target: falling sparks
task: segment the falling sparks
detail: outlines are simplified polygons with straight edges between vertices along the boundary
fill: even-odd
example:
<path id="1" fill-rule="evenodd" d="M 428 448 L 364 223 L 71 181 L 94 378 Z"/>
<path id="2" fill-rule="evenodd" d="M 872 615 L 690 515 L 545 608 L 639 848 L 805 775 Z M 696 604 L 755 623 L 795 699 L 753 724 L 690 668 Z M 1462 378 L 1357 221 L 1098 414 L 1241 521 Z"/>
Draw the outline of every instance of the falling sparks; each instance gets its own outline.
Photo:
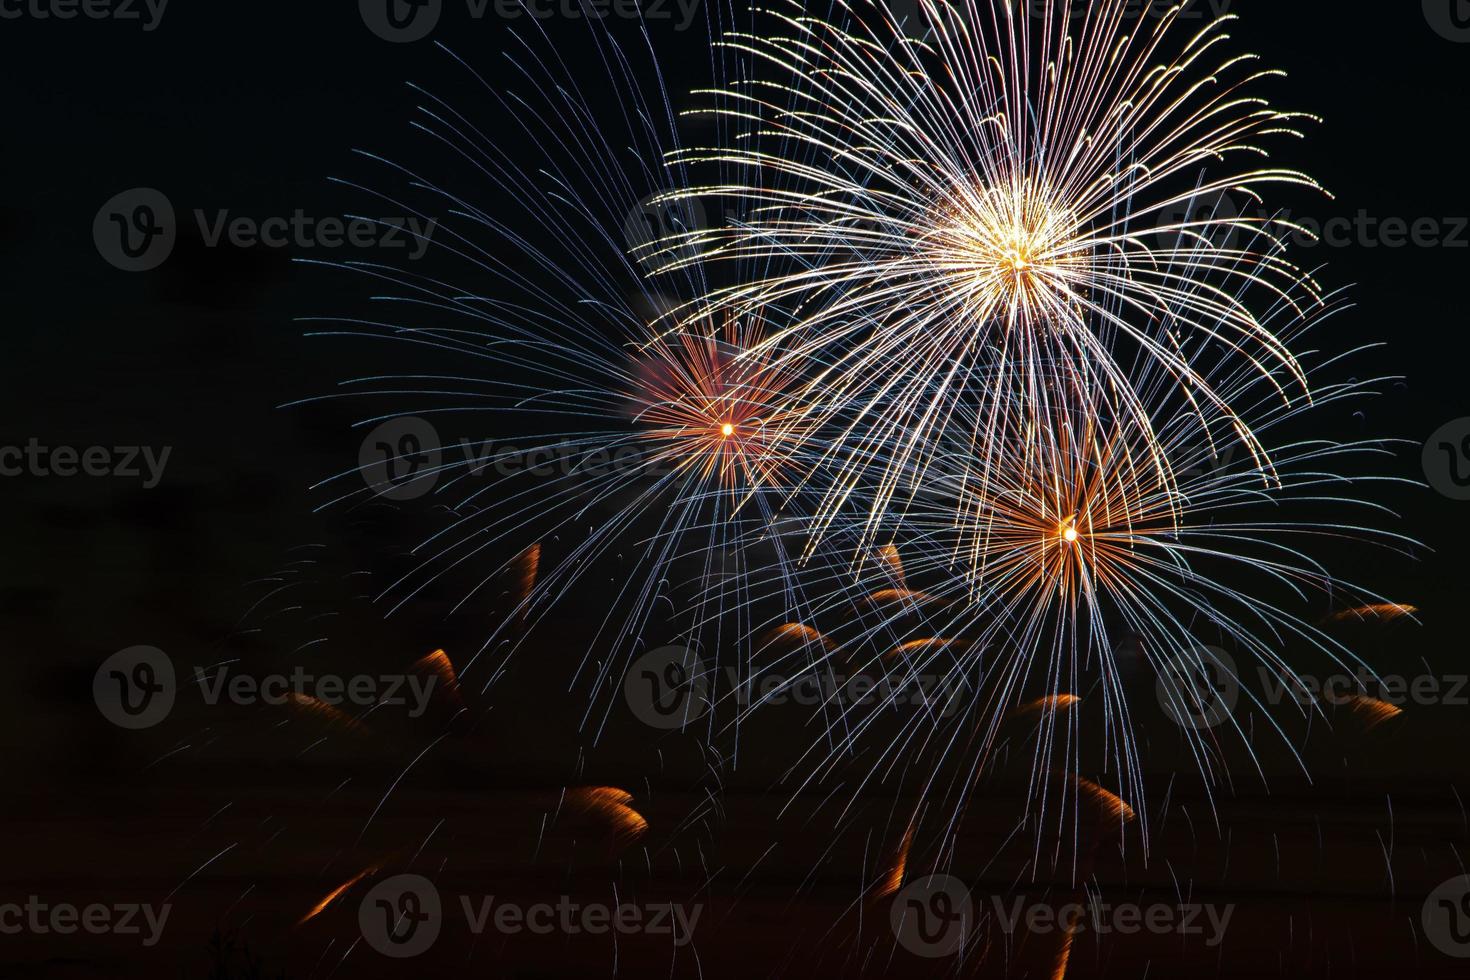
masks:
<path id="1" fill-rule="evenodd" d="M 1402 715 L 1403 709 L 1384 701 L 1361 695 L 1353 695 L 1343 698 L 1343 702 L 1363 724 L 1363 730 L 1368 733 L 1383 724 Z"/>
<path id="2" fill-rule="evenodd" d="M 576 808 L 605 822 L 618 846 L 624 848 L 637 842 L 647 831 L 649 827 L 647 820 L 631 806 L 634 797 L 624 790 L 613 787 L 586 787 L 570 790 L 567 794 L 567 802 Z"/>
<path id="3" fill-rule="evenodd" d="M 910 822 L 896 849 L 891 863 L 875 891 L 875 900 L 880 900 L 894 895 L 902 888 L 907 870 L 908 859 L 914 836 L 914 825 Z"/>
<path id="4" fill-rule="evenodd" d="M 377 873 L 381 869 L 376 865 L 370 865 L 336 888 L 330 891 L 297 922 L 298 927 L 310 921 L 320 914 L 361 881 Z"/>
<path id="5" fill-rule="evenodd" d="M 1393 603 L 1375 603 L 1339 611 L 1326 618 L 1326 622 L 1335 623 L 1369 621 L 1389 622 L 1417 615 L 1420 609 L 1412 605 Z"/>
<path id="6" fill-rule="evenodd" d="M 359 721 L 336 707 L 310 695 L 292 691 L 284 702 L 303 715 L 324 723 L 332 727 L 337 727 L 356 734 L 365 734 L 368 728 Z"/>

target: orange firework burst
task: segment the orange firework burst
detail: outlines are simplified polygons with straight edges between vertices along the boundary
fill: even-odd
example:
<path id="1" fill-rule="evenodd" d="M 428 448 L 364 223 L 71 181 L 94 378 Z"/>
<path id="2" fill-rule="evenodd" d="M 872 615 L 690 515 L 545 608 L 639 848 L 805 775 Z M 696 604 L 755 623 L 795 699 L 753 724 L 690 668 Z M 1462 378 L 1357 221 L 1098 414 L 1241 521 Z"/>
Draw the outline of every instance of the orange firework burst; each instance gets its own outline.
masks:
<path id="1" fill-rule="evenodd" d="M 446 652 L 441 648 L 427 655 L 414 664 L 414 670 L 428 673 L 438 678 L 445 694 L 458 708 L 463 708 L 464 704 L 456 671 Z"/>
<path id="2" fill-rule="evenodd" d="M 1060 694 L 1041 698 L 1021 706 L 1014 711 L 1011 717 L 1018 718 L 1033 714 L 1048 714 L 1068 709 L 1080 703 L 1081 698 L 1073 694 Z"/>
<path id="3" fill-rule="evenodd" d="M 1068 774 L 1067 778 L 1077 789 L 1080 795 L 1092 801 L 1108 817 L 1125 823 L 1133 821 L 1136 817 L 1134 809 L 1120 797 L 1086 778 L 1073 774 Z"/>
<path id="4" fill-rule="evenodd" d="M 615 844 L 621 848 L 629 846 L 641 838 L 649 828 L 647 820 L 631 806 L 634 797 L 624 790 L 614 787 L 586 787 L 569 790 L 566 797 L 569 804 L 585 813 L 605 822 L 611 830 Z"/>
<path id="5" fill-rule="evenodd" d="M 1368 732 L 1389 721 L 1403 714 L 1402 709 L 1385 701 L 1361 695 L 1352 695 L 1342 701 L 1363 724 L 1363 731 Z"/>
<path id="6" fill-rule="evenodd" d="M 774 352 L 762 345 L 763 329 L 756 317 L 728 317 L 721 331 L 710 333 L 683 331 L 649 341 L 637 374 L 641 387 L 630 395 L 636 420 L 643 426 L 642 438 L 656 447 L 650 465 L 692 475 L 702 482 L 713 480 L 737 499 L 755 489 L 784 486 L 799 437 L 791 432 L 793 391 L 796 375 L 790 366 L 778 366 Z"/>

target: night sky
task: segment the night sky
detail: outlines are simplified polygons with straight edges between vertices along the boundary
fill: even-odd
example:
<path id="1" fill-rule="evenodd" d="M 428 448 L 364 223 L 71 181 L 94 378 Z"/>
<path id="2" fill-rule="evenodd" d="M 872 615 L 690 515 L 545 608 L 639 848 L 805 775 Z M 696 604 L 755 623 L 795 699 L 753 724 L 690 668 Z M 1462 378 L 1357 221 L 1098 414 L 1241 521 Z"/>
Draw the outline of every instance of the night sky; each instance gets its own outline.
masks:
<path id="1" fill-rule="evenodd" d="M 318 669 L 370 674 L 402 669 L 435 648 L 468 653 L 505 609 L 503 583 L 466 611 L 434 592 L 389 619 L 361 582 L 391 578 L 434 516 L 392 507 L 331 508 L 316 482 L 356 466 L 366 407 L 341 401 L 282 407 L 333 391 L 341 380 L 396 367 L 382 344 L 306 338 L 300 317 L 361 311 L 365 282 L 292 260 L 361 258 L 354 249 L 210 245 L 191 212 L 257 219 L 357 215 L 374 206 L 347 182 L 384 177 L 353 149 L 416 161 L 433 155 L 411 127 L 418 83 L 465 107 L 479 97 L 467 70 L 430 43 L 390 44 L 370 32 L 354 3 L 170 2 L 159 17 L 137 2 L 137 19 L 37 18 L 35 0 L 0 0 L 0 58 L 5 77 L 0 247 L 6 340 L 0 447 L 106 447 L 115 461 L 139 446 L 137 475 L 4 475 L 3 682 L 0 686 L 0 901 L 174 904 L 156 946 L 127 935 L 0 934 L 0 977 L 100 977 L 757 976 L 1051 976 L 1045 941 L 959 964 L 883 947 L 866 963 L 832 926 L 853 900 L 877 842 L 832 833 L 829 810 L 781 810 L 790 792 L 778 785 L 802 720 L 781 716 L 742 735 L 741 762 L 715 785 L 693 740 L 660 740 L 616 712 L 602 740 L 579 731 L 585 706 L 565 685 L 599 593 L 582 589 L 472 727 L 435 714 L 382 721 L 361 741 L 312 735 L 319 718 L 184 699 L 165 723 L 137 732 L 109 725 L 93 700 L 93 674 L 112 653 L 142 644 L 167 651 L 181 672 L 233 659 L 283 672 L 309 656 Z M 1385 674 L 1453 680 L 1470 672 L 1464 633 L 1470 504 L 1426 486 L 1424 442 L 1470 411 L 1464 380 L 1470 201 L 1465 178 L 1465 80 L 1470 71 L 1470 5 L 1458 0 L 1373 5 L 1233 0 L 1232 46 L 1288 73 L 1267 86 L 1275 103 L 1323 116 L 1302 141 L 1275 145 L 1273 160 L 1316 176 L 1334 196 L 1288 195 L 1276 202 L 1304 221 L 1351 220 L 1347 239 L 1297 254 L 1351 304 L 1311 337 L 1321 350 L 1383 345 L 1344 363 L 1342 376 L 1392 376 L 1376 398 L 1314 415 L 1318 438 L 1389 440 L 1379 473 L 1403 483 L 1354 483 L 1352 489 L 1392 510 L 1381 526 L 1422 543 L 1406 556 L 1351 543 L 1320 552 L 1335 574 L 1420 609 L 1419 621 L 1350 626 L 1334 634 Z M 1078 942 L 1067 977 L 1464 976 L 1422 933 L 1420 906 L 1439 882 L 1465 872 L 1468 706 L 1415 706 L 1367 736 L 1288 724 L 1287 737 L 1314 769 L 1309 783 L 1278 740 L 1260 739 L 1266 781 L 1242 763 L 1213 820 L 1201 789 L 1186 777 L 1148 865 L 1090 826 L 1081 847 L 1096 887 L 1137 900 L 1185 891 L 1238 905 L 1237 920 L 1219 949 L 1160 935 Z M 691 956 L 657 936 L 632 936 L 616 953 L 608 936 L 477 938 L 450 931 L 423 960 L 394 961 L 352 944 L 360 888 L 308 925 L 297 922 L 320 898 L 371 864 L 434 874 L 445 894 L 608 897 L 610 884 L 635 875 L 644 896 L 707 904 Z M 542 818 L 572 785 L 623 786 L 657 830 L 700 815 L 651 871 L 639 849 L 618 857 L 569 816 L 543 836 Z M 139 186 L 161 190 L 182 218 L 173 252 L 159 268 L 133 273 L 111 266 L 94 243 L 94 218 L 112 197 Z M 1030 854 L 1001 845 L 1027 784 L 1012 773 L 963 828 L 972 851 L 1002 854 L 979 881 L 1016 895 Z M 503 54 L 509 32 L 492 11 L 477 20 L 451 0 L 434 34 L 491 85 L 525 85 Z M 683 32 L 673 4 L 649 29 L 676 108 L 710 73 L 704 14 Z M 586 25 L 555 15 L 542 24 L 555 50 L 599 92 Z M 397 774 L 443 738 L 375 822 L 368 819 Z M 623 44 L 638 41 L 628 21 L 609 22 Z M 1393 244 L 1417 226 L 1439 241 Z M 535 158 L 506 127 L 501 147 Z M 212 936 L 252 952 L 210 950 Z M 878 793 L 855 807 L 887 811 Z M 778 859 L 756 860 L 779 838 Z"/>

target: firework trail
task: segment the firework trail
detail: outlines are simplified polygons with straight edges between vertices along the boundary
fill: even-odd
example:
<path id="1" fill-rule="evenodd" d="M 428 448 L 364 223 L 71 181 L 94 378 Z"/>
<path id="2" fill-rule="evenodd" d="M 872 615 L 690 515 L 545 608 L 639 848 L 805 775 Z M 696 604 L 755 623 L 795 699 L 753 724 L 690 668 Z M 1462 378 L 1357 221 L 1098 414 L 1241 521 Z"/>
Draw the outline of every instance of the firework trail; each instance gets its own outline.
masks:
<path id="1" fill-rule="evenodd" d="M 1322 306 L 1317 284 L 1281 254 L 1290 221 L 1188 211 L 1228 191 L 1255 199 L 1274 184 L 1321 190 L 1309 176 L 1280 167 L 1238 168 L 1236 161 L 1260 157 L 1272 137 L 1297 135 L 1307 116 L 1273 109 L 1256 91 L 1274 72 L 1256 68 L 1252 57 L 1226 53 L 1228 16 L 1192 36 L 1181 31 L 1179 6 L 1137 32 L 1126 0 L 1045 4 L 1039 17 L 1004 0 L 923 0 L 924 41 L 907 37 L 882 6 L 844 3 L 831 23 L 789 1 L 762 10 L 757 32 L 731 32 L 719 43 L 744 60 L 706 111 L 735 130 L 725 145 L 676 150 L 669 161 L 680 170 L 716 164 L 735 178 L 670 192 L 670 200 L 731 199 L 742 218 L 720 227 L 672 235 L 648 245 L 646 257 L 674 270 L 709 261 L 798 260 L 795 266 L 726 286 L 669 317 L 674 331 L 708 314 L 709 305 L 736 312 L 789 308 L 794 320 L 769 340 L 794 361 L 818 363 L 799 423 L 826 427 L 821 459 L 837 471 L 824 479 L 818 530 L 826 531 L 849 505 L 864 508 L 871 543 L 890 504 L 901 501 L 944 444 L 968 439 L 983 486 L 1006 439 L 1007 403 L 1020 398 L 1039 416 L 1070 399 L 1106 400 L 1111 411 L 1146 430 L 1154 418 L 1136 394 L 1129 358 L 1155 361 L 1225 429 L 1260 456 L 1251 425 L 1181 341 L 1204 335 L 1220 353 L 1250 363 L 1286 400 L 1307 395 L 1306 375 L 1286 343 L 1264 324 L 1261 305 L 1284 304 L 1301 315 Z M 1172 480 L 1174 462 L 1150 439 L 1142 457 Z"/>
<path id="2" fill-rule="evenodd" d="M 493 130 L 425 90 L 417 128 L 456 162 L 469 161 L 471 178 L 505 205 L 482 210 L 454 191 L 455 182 L 364 153 L 404 184 L 403 196 L 350 185 L 409 210 L 446 215 L 430 251 L 443 271 L 360 263 L 333 266 L 366 278 L 377 292 L 370 315 L 310 318 L 314 334 L 392 342 L 405 362 L 390 374 L 352 379 L 330 398 L 352 398 L 385 406 L 360 424 L 375 427 L 404 416 L 470 426 L 478 452 L 458 459 L 447 444 L 439 461 L 415 471 L 445 520 L 414 549 L 415 566 L 379 594 L 393 614 L 448 588 L 458 592 L 451 614 L 489 606 L 497 588 L 513 608 L 480 647 L 459 657 L 459 681 L 475 676 L 482 690 L 495 683 L 526 639 L 569 603 L 597 602 L 593 634 L 569 673 L 590 691 L 586 724 L 603 726 L 631 651 L 661 645 L 669 634 L 692 647 L 719 651 L 743 641 L 746 579 L 754 563 L 773 568 L 793 591 L 794 573 L 771 531 L 798 491 L 808 438 L 801 420 L 803 371 L 770 337 L 784 327 L 755 312 L 736 316 L 718 312 L 680 332 L 652 328 L 663 312 L 711 289 L 699 267 L 654 276 L 629 249 L 627 223 L 647 217 L 648 198 L 669 185 L 659 162 L 678 139 L 657 64 L 637 65 L 609 37 L 593 32 L 615 78 L 614 90 L 595 99 L 543 44 L 518 34 L 508 55 L 528 80 L 557 79 L 528 95 L 483 84 L 482 95 L 505 112 L 539 153 L 517 159 L 484 134 Z M 338 493 L 325 506 L 364 505 L 384 489 L 358 467 L 323 482 Z M 418 443 L 385 461 L 391 466 L 421 452 Z M 660 214 L 654 223 L 681 225 L 683 218 Z"/>

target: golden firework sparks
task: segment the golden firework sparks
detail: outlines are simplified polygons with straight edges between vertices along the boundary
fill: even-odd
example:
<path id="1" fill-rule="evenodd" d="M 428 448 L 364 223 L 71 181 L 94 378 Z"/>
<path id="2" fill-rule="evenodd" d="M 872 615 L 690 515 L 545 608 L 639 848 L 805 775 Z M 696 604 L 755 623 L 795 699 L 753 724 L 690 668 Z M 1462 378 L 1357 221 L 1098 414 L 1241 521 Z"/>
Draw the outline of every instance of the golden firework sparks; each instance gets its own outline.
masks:
<path id="1" fill-rule="evenodd" d="M 330 891 L 297 922 L 298 927 L 313 919 L 324 911 L 357 884 L 366 878 L 376 874 L 380 869 L 378 865 L 370 865 L 336 888 Z"/>
<path id="2" fill-rule="evenodd" d="M 603 786 L 572 789 L 567 792 L 567 802 L 574 807 L 605 822 L 609 828 L 618 847 L 627 847 L 634 843 L 646 833 L 649 827 L 647 820 L 631 806 L 634 797 L 624 789 Z"/>

